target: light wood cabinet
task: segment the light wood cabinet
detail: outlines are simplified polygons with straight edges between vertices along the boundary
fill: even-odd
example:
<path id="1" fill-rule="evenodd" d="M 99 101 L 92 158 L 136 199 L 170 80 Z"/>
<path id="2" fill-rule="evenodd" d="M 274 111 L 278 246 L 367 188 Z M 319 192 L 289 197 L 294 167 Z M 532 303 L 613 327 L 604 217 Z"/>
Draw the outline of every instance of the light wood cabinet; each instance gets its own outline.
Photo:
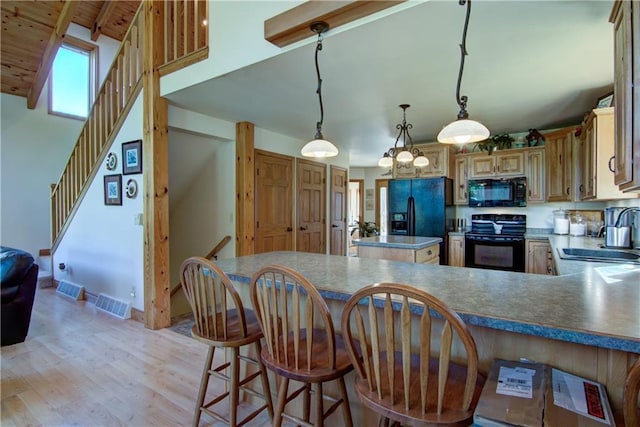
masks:
<path id="1" fill-rule="evenodd" d="M 429 160 L 429 165 L 422 167 L 414 167 L 412 163 L 406 164 L 397 163 L 394 159 L 393 172 L 393 178 L 407 178 L 422 177 L 426 178 L 443 176 L 447 177 L 451 177 L 452 169 L 451 163 L 453 158 L 451 151 L 453 149 L 451 145 L 447 145 L 437 143 L 419 144 L 413 146 L 421 151 L 425 157 Z"/>
<path id="2" fill-rule="evenodd" d="M 546 179 L 547 201 L 573 201 L 573 178 L 572 149 L 574 138 L 574 128 L 570 127 L 545 134 L 545 147 Z"/>
<path id="3" fill-rule="evenodd" d="M 513 176 L 521 176 L 525 174 L 524 157 L 524 152 L 508 153 L 499 153 L 495 152 L 494 154 L 481 156 L 475 156 L 470 158 L 469 171 L 469 178 L 473 179 L 490 177 Z"/>
<path id="4" fill-rule="evenodd" d="M 449 235 L 449 265 L 454 266 L 465 267 L 465 239 L 464 235 Z"/>
<path id="5" fill-rule="evenodd" d="M 440 246 L 437 242 L 436 244 L 420 249 L 391 248 L 387 247 L 358 245 L 358 256 L 365 258 L 384 259 L 388 260 L 414 263 L 435 264 L 439 264 L 440 260 Z"/>
<path id="6" fill-rule="evenodd" d="M 429 165 L 418 169 L 418 177 L 434 177 L 449 176 L 450 154 L 450 146 L 441 144 L 429 144 L 417 146 L 418 148 L 429 161 Z"/>
<path id="7" fill-rule="evenodd" d="M 555 268 L 550 243 L 544 240 L 526 240 L 526 247 L 525 272 L 536 274 L 540 274 L 555 275 Z"/>
<path id="8" fill-rule="evenodd" d="M 581 183 L 578 190 L 580 200 L 606 200 L 632 198 L 638 197 L 632 193 L 624 193 L 620 191 L 614 181 L 613 163 L 614 159 L 614 108 L 594 109 L 587 117 L 582 128 L 580 158 L 580 171 Z"/>
<path id="9" fill-rule="evenodd" d="M 623 191 L 640 191 L 640 185 L 640 132 L 640 54 L 637 46 L 640 46 L 640 3 L 636 1 L 624 1 L 616 0 L 611 13 L 610 20 L 614 25 L 614 101 L 616 113 L 615 126 L 615 175 L 614 182 Z"/>
<path id="10" fill-rule="evenodd" d="M 528 190 L 527 201 L 529 203 L 541 203 L 545 201 L 545 166 L 544 157 L 545 152 L 544 148 L 536 148 L 534 149 L 529 149 L 526 154 L 527 158 L 526 167 L 526 173 Z"/>
<path id="11" fill-rule="evenodd" d="M 468 191 L 467 187 L 468 179 L 468 157 L 461 157 L 456 158 L 454 162 L 454 204 L 459 205 L 468 205 Z"/>

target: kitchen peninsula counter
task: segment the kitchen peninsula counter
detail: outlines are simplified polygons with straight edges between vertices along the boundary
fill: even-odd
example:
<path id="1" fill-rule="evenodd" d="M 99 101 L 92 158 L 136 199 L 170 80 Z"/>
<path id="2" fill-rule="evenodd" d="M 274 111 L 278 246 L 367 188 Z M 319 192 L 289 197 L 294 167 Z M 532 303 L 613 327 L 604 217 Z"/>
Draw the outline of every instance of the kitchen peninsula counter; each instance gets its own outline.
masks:
<path id="1" fill-rule="evenodd" d="M 623 384 L 627 369 L 640 354 L 640 269 L 618 276 L 619 282 L 607 283 L 596 270 L 598 263 L 583 263 L 581 270 L 560 276 L 550 276 L 511 272 L 398 262 L 385 260 L 291 252 L 273 252 L 216 261 L 237 284 L 237 288 L 246 299 L 250 277 L 261 267 L 271 264 L 281 264 L 299 271 L 317 287 L 329 305 L 338 331 L 342 305 L 358 289 L 377 282 L 392 282 L 409 284 L 433 294 L 457 312 L 469 326 L 477 344 L 481 370 L 487 373 L 494 358 L 517 360 L 522 357 L 551 365 L 605 383 L 615 410 L 621 409 Z"/>

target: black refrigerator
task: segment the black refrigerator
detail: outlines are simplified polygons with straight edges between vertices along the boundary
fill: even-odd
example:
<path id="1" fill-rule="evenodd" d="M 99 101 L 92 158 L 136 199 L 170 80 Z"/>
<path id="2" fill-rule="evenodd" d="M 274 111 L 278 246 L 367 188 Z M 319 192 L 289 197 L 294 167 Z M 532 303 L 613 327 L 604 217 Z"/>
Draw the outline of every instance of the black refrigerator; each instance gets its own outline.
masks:
<path id="1" fill-rule="evenodd" d="M 453 230 L 455 211 L 453 203 L 453 185 L 451 179 L 443 177 L 437 178 L 395 179 L 389 180 L 388 193 L 388 232 L 392 235 L 435 237 L 440 237 L 444 240 L 440 245 L 440 264 L 447 264 L 447 232 Z"/>

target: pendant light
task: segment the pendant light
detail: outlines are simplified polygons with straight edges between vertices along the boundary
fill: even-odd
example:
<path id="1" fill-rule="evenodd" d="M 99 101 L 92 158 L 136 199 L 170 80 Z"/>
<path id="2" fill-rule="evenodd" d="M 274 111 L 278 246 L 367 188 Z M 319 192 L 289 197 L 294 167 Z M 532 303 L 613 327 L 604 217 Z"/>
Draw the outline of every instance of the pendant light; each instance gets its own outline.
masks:
<path id="1" fill-rule="evenodd" d="M 325 22 L 321 21 L 317 21 L 312 23 L 310 27 L 313 32 L 317 33 L 318 37 L 315 53 L 315 64 L 318 83 L 316 92 L 318 96 L 320 108 L 320 119 L 316 124 L 316 133 L 313 140 L 304 145 L 301 151 L 301 155 L 308 157 L 323 158 L 336 156 L 339 153 L 337 147 L 330 142 L 324 139 L 322 133 L 323 115 L 324 115 L 321 89 L 322 81 L 318 64 L 318 53 L 322 48 L 322 34 L 329 29 L 329 25 Z"/>
<path id="2" fill-rule="evenodd" d="M 403 121 L 395 127 L 400 130 L 394 145 L 384 154 L 377 164 L 381 167 L 393 167 L 393 158 L 402 165 L 409 167 L 409 163 L 412 162 L 415 167 L 423 167 L 429 165 L 429 160 L 418 149 L 413 147 L 413 142 L 408 130 L 413 128 L 412 124 L 407 124 L 406 119 L 406 109 L 411 106 L 408 104 L 402 104 L 398 106 L 403 110 Z M 398 145 L 402 137 L 402 145 L 398 147 Z M 406 144 L 408 139 L 409 145 Z"/>
<path id="3" fill-rule="evenodd" d="M 462 43 L 460 44 L 461 52 L 461 58 L 457 84 L 456 93 L 456 100 L 460 108 L 456 121 L 453 122 L 444 127 L 437 136 L 438 141 L 442 143 L 460 144 L 476 142 L 482 141 L 488 138 L 490 134 L 489 130 L 479 122 L 470 119 L 466 109 L 468 96 L 460 96 L 460 89 L 464 66 L 465 56 L 467 55 L 466 46 L 466 39 L 467 31 L 471 9 L 471 0 L 459 0 L 459 4 L 463 6 L 467 3 L 467 9 L 462 38 Z"/>

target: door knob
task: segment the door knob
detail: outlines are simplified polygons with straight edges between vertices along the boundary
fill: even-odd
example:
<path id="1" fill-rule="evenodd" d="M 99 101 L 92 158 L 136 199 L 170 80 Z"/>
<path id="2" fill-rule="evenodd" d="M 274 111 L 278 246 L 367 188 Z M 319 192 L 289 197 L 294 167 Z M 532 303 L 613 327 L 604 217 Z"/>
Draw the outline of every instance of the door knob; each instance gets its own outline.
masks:
<path id="1" fill-rule="evenodd" d="M 303 231 L 307 230 L 307 227 L 303 226 L 300 226 L 299 230 Z"/>
<path id="2" fill-rule="evenodd" d="M 332 224 L 333 229 L 334 228 L 338 228 L 338 225 L 334 224 Z"/>
<path id="3" fill-rule="evenodd" d="M 287 227 L 287 230 L 285 231 L 290 232 L 292 231 L 292 227 Z"/>

